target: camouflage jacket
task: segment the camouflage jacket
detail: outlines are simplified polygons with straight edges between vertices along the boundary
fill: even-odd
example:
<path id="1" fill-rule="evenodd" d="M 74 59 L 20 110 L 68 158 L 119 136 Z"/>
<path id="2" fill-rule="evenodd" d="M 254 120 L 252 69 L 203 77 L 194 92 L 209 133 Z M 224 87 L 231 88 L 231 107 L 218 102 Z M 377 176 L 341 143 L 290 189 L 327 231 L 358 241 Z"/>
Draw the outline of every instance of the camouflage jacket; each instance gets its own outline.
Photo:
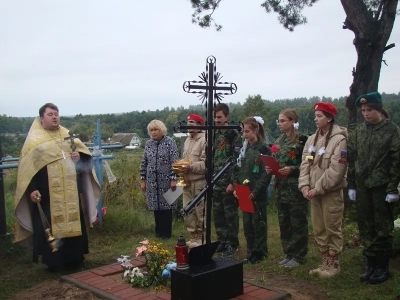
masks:
<path id="1" fill-rule="evenodd" d="M 271 151 L 267 145 L 261 141 L 257 141 L 256 143 L 252 145 L 248 144 L 245 155 L 241 160 L 240 167 L 235 165 L 233 176 L 232 176 L 234 183 L 239 184 L 244 184 L 245 179 L 250 180 L 248 184 L 250 188 L 251 193 L 253 193 L 256 198 L 261 195 L 266 194 L 272 176 L 267 174 L 265 171 L 265 166 L 259 156 L 260 153 L 267 155 L 271 155 Z"/>
<path id="2" fill-rule="evenodd" d="M 213 155 L 214 153 L 214 173 L 216 173 L 220 167 L 224 166 L 224 165 L 228 158 L 232 156 L 236 159 L 238 158 L 240 149 L 242 146 L 242 139 L 238 131 L 234 130 L 217 130 L 215 133 Z M 232 182 L 231 176 L 232 178 L 233 167 L 230 170 L 226 172 L 214 186 L 214 190 L 219 191 L 225 191 L 227 186 Z"/>
<path id="3" fill-rule="evenodd" d="M 356 125 L 352 125 L 349 131 L 348 160 L 349 167 L 348 172 L 348 179 L 349 187 L 354 189 L 359 185 L 363 185 L 370 188 L 387 185 L 386 189 L 387 193 L 398 193 L 397 189 L 400 179 L 400 139 L 399 128 L 391 121 L 385 119 L 377 124 L 373 124 L 366 122 Z"/>
<path id="4" fill-rule="evenodd" d="M 306 141 L 307 137 L 303 136 L 296 130 L 296 139 L 292 143 L 286 133 L 281 134 L 276 140 L 275 143 L 276 147 L 272 146 L 272 149 L 277 149 L 277 151 L 272 154 L 276 159 L 278 163 L 281 168 L 286 167 L 290 167 L 291 170 L 289 176 L 286 178 L 280 178 L 276 177 L 276 187 L 283 187 L 289 184 L 294 184 L 297 189 L 298 181 L 300 164 L 301 164 L 303 148 Z"/>

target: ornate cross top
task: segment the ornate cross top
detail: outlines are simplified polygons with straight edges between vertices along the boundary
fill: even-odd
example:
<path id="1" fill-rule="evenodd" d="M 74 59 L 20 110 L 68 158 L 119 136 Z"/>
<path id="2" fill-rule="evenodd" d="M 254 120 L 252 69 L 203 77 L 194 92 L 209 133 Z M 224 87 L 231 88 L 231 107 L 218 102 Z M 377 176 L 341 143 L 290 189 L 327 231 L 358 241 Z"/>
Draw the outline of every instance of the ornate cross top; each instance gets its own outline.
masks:
<path id="1" fill-rule="evenodd" d="M 65 137 L 64 140 L 70 140 L 71 144 L 70 146 L 73 152 L 74 151 L 76 150 L 75 142 L 74 144 L 74 139 L 78 137 L 80 135 L 76 134 L 72 134 L 70 130 L 69 133 L 69 137 Z"/>
<path id="2" fill-rule="evenodd" d="M 202 72 L 199 77 L 202 81 L 185 81 L 183 85 L 183 90 L 188 93 L 200 94 L 198 96 L 202 100 L 202 104 L 206 100 L 210 98 L 213 100 L 214 96 L 220 103 L 225 95 L 231 95 L 236 93 L 237 87 L 235 83 L 223 82 L 219 81 L 223 78 L 220 73 L 216 71 L 216 58 L 213 56 L 209 56 L 206 61 L 207 61 L 206 72 Z M 221 84 L 226 86 L 217 86 Z M 225 92 L 218 92 L 220 91 L 227 91 Z M 204 85 L 198 85 L 200 84 L 206 84 Z"/>
<path id="3" fill-rule="evenodd" d="M 177 132 L 181 129 L 200 129 L 206 131 L 207 146 L 206 151 L 206 169 L 207 167 L 206 180 L 207 184 L 204 188 L 187 206 L 187 208 L 192 207 L 205 196 L 207 208 L 206 216 L 211 216 L 212 200 L 214 180 L 215 181 L 219 180 L 217 175 L 213 178 L 213 131 L 216 129 L 230 130 L 234 129 L 241 130 L 240 124 L 234 125 L 223 125 L 218 126 L 214 125 L 214 100 L 221 102 L 224 96 L 236 93 L 237 87 L 235 83 L 221 82 L 222 77 L 220 73 L 216 71 L 216 58 L 213 56 L 209 56 L 206 61 L 207 61 L 206 73 L 204 71 L 199 77 L 202 81 L 186 81 L 183 85 L 183 90 L 188 93 L 198 94 L 203 103 L 207 99 L 206 110 L 206 122 L 205 126 L 194 126 L 182 125 L 187 123 L 185 122 L 179 122 L 174 128 Z M 206 217 L 206 241 L 207 245 L 211 245 L 211 217 Z M 222 169 L 226 171 L 236 163 L 236 159 L 230 158 Z"/>

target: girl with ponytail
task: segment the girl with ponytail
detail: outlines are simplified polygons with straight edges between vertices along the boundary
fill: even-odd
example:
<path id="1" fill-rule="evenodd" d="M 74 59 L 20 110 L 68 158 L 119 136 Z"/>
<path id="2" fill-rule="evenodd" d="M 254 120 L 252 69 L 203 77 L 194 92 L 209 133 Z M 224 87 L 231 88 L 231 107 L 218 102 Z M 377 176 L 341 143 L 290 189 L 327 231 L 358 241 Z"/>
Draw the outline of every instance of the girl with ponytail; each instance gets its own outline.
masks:
<path id="1" fill-rule="evenodd" d="M 258 263 L 266 257 L 268 253 L 267 244 L 267 191 L 271 178 L 264 170 L 265 166 L 259 156 L 259 154 L 271 155 L 271 151 L 265 143 L 265 133 L 263 127 L 264 120 L 260 117 L 248 117 L 243 120 L 243 136 L 245 140 L 238 160 L 238 164 L 235 169 L 233 175 L 233 181 L 235 184 L 248 185 L 250 189 L 249 200 L 253 201 L 254 213 L 243 212 L 243 221 L 244 233 L 247 244 L 247 262 L 254 264 Z M 236 197 L 236 192 L 233 193 Z"/>
<path id="2" fill-rule="evenodd" d="M 273 155 L 281 168 L 279 172 L 286 177 L 282 178 L 277 176 L 275 179 L 275 196 L 277 204 L 281 243 L 285 258 L 277 264 L 283 267 L 296 267 L 303 263 L 308 250 L 308 201 L 298 189 L 299 169 L 301 162 L 304 145 L 307 137 L 301 135 L 297 129 L 299 118 L 295 109 L 286 109 L 281 111 L 278 117 L 277 124 L 282 134 L 276 139 L 275 144 L 272 149 Z M 266 166 L 265 170 L 268 174 L 272 174 L 272 169 Z"/>

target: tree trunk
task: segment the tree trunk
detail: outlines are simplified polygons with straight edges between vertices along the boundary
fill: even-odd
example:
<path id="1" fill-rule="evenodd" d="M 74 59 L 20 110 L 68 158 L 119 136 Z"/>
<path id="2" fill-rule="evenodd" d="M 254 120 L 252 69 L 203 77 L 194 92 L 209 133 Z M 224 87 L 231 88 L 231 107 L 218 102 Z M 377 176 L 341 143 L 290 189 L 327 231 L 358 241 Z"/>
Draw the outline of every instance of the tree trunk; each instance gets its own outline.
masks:
<path id="1" fill-rule="evenodd" d="M 346 105 L 349 114 L 348 125 L 362 121 L 362 115 L 358 113 L 355 105 L 355 101 L 360 95 L 378 90 L 378 86 L 381 68 L 382 60 L 386 45 L 392 31 L 396 15 L 398 0 L 382 0 L 382 9 L 374 15 L 367 8 L 363 1 L 357 0 L 341 0 L 345 12 L 347 16 L 344 23 L 347 28 L 355 33 L 355 38 L 353 42 L 357 52 L 357 62 L 355 70 L 353 72 L 353 82 L 350 88 L 350 94 L 347 98 Z"/>

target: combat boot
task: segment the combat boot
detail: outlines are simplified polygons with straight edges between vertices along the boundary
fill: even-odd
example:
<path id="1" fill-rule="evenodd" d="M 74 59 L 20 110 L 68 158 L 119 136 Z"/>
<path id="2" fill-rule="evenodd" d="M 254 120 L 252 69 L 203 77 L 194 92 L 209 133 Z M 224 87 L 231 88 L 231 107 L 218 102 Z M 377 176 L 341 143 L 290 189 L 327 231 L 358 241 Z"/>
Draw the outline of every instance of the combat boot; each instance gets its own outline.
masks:
<path id="1" fill-rule="evenodd" d="M 309 271 L 309 274 L 312 275 L 316 274 L 320 274 L 320 272 L 324 271 L 327 265 L 328 256 L 329 250 L 325 250 L 327 251 L 321 251 L 321 264 L 315 269 Z"/>
<path id="2" fill-rule="evenodd" d="M 388 280 L 389 278 L 389 256 L 381 254 L 380 254 L 376 256 L 377 262 L 377 266 L 374 272 L 370 278 L 369 279 L 369 283 L 373 284 L 377 284 L 382 283 Z"/>
<path id="3" fill-rule="evenodd" d="M 340 267 L 338 257 L 336 254 L 329 254 L 326 267 L 325 270 L 321 271 L 318 275 L 322 278 L 330 278 L 335 276 L 339 274 L 340 272 Z"/>
<path id="4" fill-rule="evenodd" d="M 361 282 L 365 282 L 368 281 L 375 271 L 375 270 L 377 266 L 377 261 L 375 256 L 367 256 L 367 268 L 365 272 L 361 275 L 360 276 L 360 280 Z"/>

